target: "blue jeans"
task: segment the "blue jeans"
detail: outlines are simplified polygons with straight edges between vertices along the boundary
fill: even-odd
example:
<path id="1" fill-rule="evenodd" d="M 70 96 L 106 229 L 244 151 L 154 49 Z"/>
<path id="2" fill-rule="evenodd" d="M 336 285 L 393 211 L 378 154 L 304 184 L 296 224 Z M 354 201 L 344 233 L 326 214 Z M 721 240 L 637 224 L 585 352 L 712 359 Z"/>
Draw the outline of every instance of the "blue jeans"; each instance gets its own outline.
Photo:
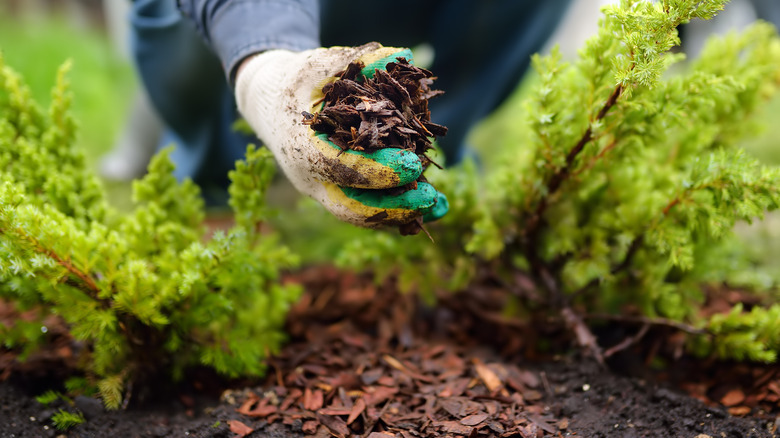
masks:
<path id="1" fill-rule="evenodd" d="M 759 18 L 772 23 L 780 30 L 780 2 L 777 0 L 750 0 L 750 2 L 754 8 L 758 17 Z"/>
<path id="2" fill-rule="evenodd" d="M 564 13 L 570 0 L 440 0 L 436 1 L 396 0 L 389 2 L 359 2 L 340 0 L 321 0 L 321 44 L 325 46 L 362 44 L 371 41 L 378 41 L 385 45 L 407 47 L 428 43 L 434 48 L 435 56 L 431 70 L 439 77 L 433 86 L 446 91 L 444 95 L 431 99 L 430 106 L 433 120 L 448 127 L 449 133 L 438 140 L 450 166 L 463 158 L 465 137 L 473 126 L 502 103 L 519 82 L 528 67 L 531 55 L 541 49 Z M 167 126 L 161 146 L 176 142 L 177 148 L 173 155 L 177 178 L 189 177 L 208 191 L 210 186 L 222 190 L 227 184 L 227 174 L 236 160 L 243 157 L 246 144 L 256 140 L 236 132 L 230 127 L 238 117 L 232 92 L 219 61 L 201 39 L 190 22 L 177 11 L 174 0 L 139 0 L 134 3 L 132 14 L 132 47 L 139 74 L 154 105 Z"/>
<path id="3" fill-rule="evenodd" d="M 239 117 L 231 90 L 227 83 L 220 63 L 187 19 L 179 13 L 174 0 L 141 0 L 134 2 L 131 14 L 131 49 L 139 76 L 154 106 L 165 125 L 159 148 L 176 144 L 171 157 L 176 166 L 175 175 L 178 179 L 190 178 L 200 186 L 207 201 L 214 204 L 222 204 L 225 198 L 224 190 L 228 185 L 227 173 L 234 167 L 235 161 L 243 157 L 248 144 L 256 141 L 255 137 L 238 133 L 231 127 Z"/>

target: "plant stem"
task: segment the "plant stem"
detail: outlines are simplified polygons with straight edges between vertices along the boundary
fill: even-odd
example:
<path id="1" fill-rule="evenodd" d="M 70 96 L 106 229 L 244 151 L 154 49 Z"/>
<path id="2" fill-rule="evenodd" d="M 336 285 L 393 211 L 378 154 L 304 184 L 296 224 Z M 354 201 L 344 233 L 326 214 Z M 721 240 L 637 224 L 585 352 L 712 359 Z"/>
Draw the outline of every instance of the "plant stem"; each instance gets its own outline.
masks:
<path id="1" fill-rule="evenodd" d="M 27 240 L 32 243 L 34 251 L 44 255 L 52 259 L 69 272 L 75 276 L 92 292 L 96 295 L 100 290 L 94 280 L 86 273 L 77 268 L 68 260 L 63 259 L 54 251 L 48 248 L 43 247 L 38 240 L 28 234 L 21 229 L 17 229 L 16 231 Z"/>
<path id="2" fill-rule="evenodd" d="M 579 140 L 567 155 L 565 164 L 551 176 L 546 185 L 546 193 L 542 196 L 533 213 L 526 223 L 524 234 L 534 241 L 536 233 L 541 224 L 543 216 L 548 204 L 548 199 L 558 190 L 561 185 L 571 174 L 575 159 L 581 153 L 584 148 L 593 138 L 593 123 L 597 122 L 603 119 L 609 111 L 617 102 L 623 91 L 623 85 L 617 85 L 598 113 L 596 117 L 589 125 Z"/>
<path id="3" fill-rule="evenodd" d="M 573 148 L 567 154 L 565 164 L 552 175 L 546 184 L 546 190 L 536 206 L 533 213 L 526 222 L 523 233 L 526 238 L 523 251 L 531 267 L 531 273 L 549 293 L 552 307 L 560 309 L 561 314 L 567 325 L 575 334 L 580 345 L 590 351 L 599 363 L 603 365 L 603 355 L 595 337 L 581 318 L 570 306 L 570 299 L 563 294 L 558 285 L 555 277 L 548 266 L 539 255 L 538 244 L 540 229 L 543 225 L 543 217 L 550 198 L 571 175 L 575 160 L 587 144 L 593 140 L 593 124 L 604 118 L 609 111 L 617 102 L 623 91 L 623 85 L 617 85 L 609 97 Z"/>
<path id="4" fill-rule="evenodd" d="M 639 235 L 631 242 L 624 258 L 619 264 L 611 268 L 610 273 L 611 275 L 615 275 L 627 269 L 631 264 L 633 258 L 640 248 L 644 240 L 644 235 Z M 590 289 L 598 285 L 600 278 L 595 278 L 570 295 L 572 299 L 581 295 L 588 291 Z"/>
<path id="5" fill-rule="evenodd" d="M 636 315 L 606 314 L 601 313 L 596 314 L 587 314 L 583 315 L 584 319 L 596 319 L 630 323 L 647 324 L 647 325 L 669 327 L 689 334 L 700 335 L 709 334 L 709 331 L 692 326 L 688 324 L 664 318 L 655 318 Z"/>
<path id="6" fill-rule="evenodd" d="M 604 357 L 608 358 L 617 353 L 626 349 L 639 342 L 649 330 L 651 324 L 643 324 L 642 326 L 636 335 L 625 338 L 624 340 L 610 348 L 604 352 Z"/>

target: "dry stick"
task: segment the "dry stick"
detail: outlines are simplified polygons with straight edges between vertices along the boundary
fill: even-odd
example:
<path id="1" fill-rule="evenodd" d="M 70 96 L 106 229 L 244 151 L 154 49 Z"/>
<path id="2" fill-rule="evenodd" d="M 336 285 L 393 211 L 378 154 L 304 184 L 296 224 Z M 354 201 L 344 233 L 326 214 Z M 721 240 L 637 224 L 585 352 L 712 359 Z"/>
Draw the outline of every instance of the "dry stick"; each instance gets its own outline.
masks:
<path id="1" fill-rule="evenodd" d="M 126 410 L 129 405 L 131 399 L 133 394 L 133 383 L 132 379 L 129 379 L 126 385 L 126 390 L 125 395 L 123 398 L 123 402 L 121 406 L 121 410 Z"/>
<path id="2" fill-rule="evenodd" d="M 555 394 L 551 387 L 550 383 L 549 382 L 545 371 L 541 371 L 540 373 L 540 377 L 542 381 L 543 385 L 544 388 L 548 396 L 552 398 Z"/>
<path id="3" fill-rule="evenodd" d="M 550 292 L 551 296 L 555 301 L 554 306 L 560 308 L 560 313 L 567 328 L 575 334 L 579 345 L 589 351 L 596 361 L 603 366 L 605 365 L 604 358 L 601 349 L 595 336 L 578 313 L 573 310 L 568 299 L 559 288 L 555 279 L 543 263 L 539 262 L 537 267 L 540 278 L 546 289 Z"/>
<path id="4" fill-rule="evenodd" d="M 646 325 L 654 326 L 669 327 L 689 334 L 700 335 L 711 334 L 708 330 L 695 327 L 681 322 L 663 318 L 655 318 L 636 315 L 622 315 L 597 313 L 598 314 L 587 314 L 582 316 L 586 319 L 596 319 L 630 323 L 636 323 Z"/>
<path id="5" fill-rule="evenodd" d="M 648 331 L 651 325 L 648 324 L 644 324 L 636 335 L 626 338 L 622 341 L 604 352 L 604 357 L 608 358 L 615 354 L 628 348 L 640 341 Z"/>
<path id="6" fill-rule="evenodd" d="M 571 307 L 567 305 L 560 312 L 568 328 L 574 332 L 580 346 L 585 348 L 592 354 L 594 358 L 600 365 L 605 366 L 604 360 L 605 356 L 602 352 L 597 339 L 579 314 L 576 313 Z"/>

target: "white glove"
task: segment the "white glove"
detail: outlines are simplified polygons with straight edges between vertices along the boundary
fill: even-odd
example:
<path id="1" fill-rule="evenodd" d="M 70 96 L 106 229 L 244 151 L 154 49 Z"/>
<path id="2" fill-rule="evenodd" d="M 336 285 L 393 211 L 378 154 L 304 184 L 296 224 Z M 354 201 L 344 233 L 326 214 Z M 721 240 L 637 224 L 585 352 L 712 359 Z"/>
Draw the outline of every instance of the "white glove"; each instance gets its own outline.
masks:
<path id="1" fill-rule="evenodd" d="M 385 225 L 403 225 L 423 216 L 428 221 L 445 215 L 448 207 L 446 198 L 427 183 L 419 183 L 417 189 L 407 191 L 399 195 L 388 189 L 405 185 L 416 180 L 423 170 L 421 160 L 414 152 L 395 148 L 380 149 L 373 152 L 343 151 L 336 145 L 317 136 L 309 126 L 303 124 L 302 111 L 317 112 L 320 108 L 315 106 L 323 96 L 322 87 L 329 82 L 352 61 L 360 60 L 371 70 L 384 67 L 399 55 L 411 60 L 411 52 L 407 49 L 383 47 L 376 42 L 357 47 L 322 48 L 301 52 L 278 50 L 264 52 L 245 61 L 237 73 L 235 92 L 239 110 L 259 137 L 269 149 L 292 184 L 301 192 L 314 198 L 339 219 L 359 226 L 373 228 Z"/>

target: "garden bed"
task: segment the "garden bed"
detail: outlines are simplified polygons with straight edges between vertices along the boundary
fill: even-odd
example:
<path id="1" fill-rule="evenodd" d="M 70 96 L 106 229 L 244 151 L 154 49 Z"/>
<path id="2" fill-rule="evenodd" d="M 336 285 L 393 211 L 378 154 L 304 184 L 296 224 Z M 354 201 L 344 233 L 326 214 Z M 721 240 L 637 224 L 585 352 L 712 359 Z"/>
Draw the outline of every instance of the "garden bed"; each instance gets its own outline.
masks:
<path id="1" fill-rule="evenodd" d="M 157 383 L 150 388 L 135 384 L 127 409 L 107 412 L 93 399 L 79 398 L 72 404 L 43 406 L 34 399 L 61 379 L 76 346 L 52 324 L 49 348 L 23 366 L 13 364 L 13 352 L 1 352 L 0 414 L 4 424 L 0 437 L 70 436 L 228 437 L 241 436 L 363 436 L 378 438 L 385 436 L 445 436 L 722 437 L 775 437 L 779 423 L 780 367 L 724 363 L 683 357 L 672 359 L 680 334 L 666 328 L 652 328 L 637 344 L 612 357 L 605 369 L 568 347 L 557 325 L 527 327 L 495 316 L 491 309 L 501 308 L 490 286 L 446 298 L 435 309 L 422 305 L 411 295 L 399 296 L 393 283 L 377 286 L 367 278 L 323 267 L 308 269 L 294 276 L 306 286 L 306 292 L 289 316 L 287 327 L 292 339 L 271 361 L 265 381 L 226 382 L 204 371 L 193 372 L 178 386 Z M 64 433 L 55 430 L 50 418 L 60 407 L 85 413 L 86 422 Z M 602 343 L 616 343 L 633 335 L 637 328 L 623 322 L 603 327 L 599 332 Z M 720 300 L 734 300 L 735 292 L 723 291 L 709 300 L 715 307 Z M 545 353 L 533 347 L 541 337 L 550 348 Z"/>

